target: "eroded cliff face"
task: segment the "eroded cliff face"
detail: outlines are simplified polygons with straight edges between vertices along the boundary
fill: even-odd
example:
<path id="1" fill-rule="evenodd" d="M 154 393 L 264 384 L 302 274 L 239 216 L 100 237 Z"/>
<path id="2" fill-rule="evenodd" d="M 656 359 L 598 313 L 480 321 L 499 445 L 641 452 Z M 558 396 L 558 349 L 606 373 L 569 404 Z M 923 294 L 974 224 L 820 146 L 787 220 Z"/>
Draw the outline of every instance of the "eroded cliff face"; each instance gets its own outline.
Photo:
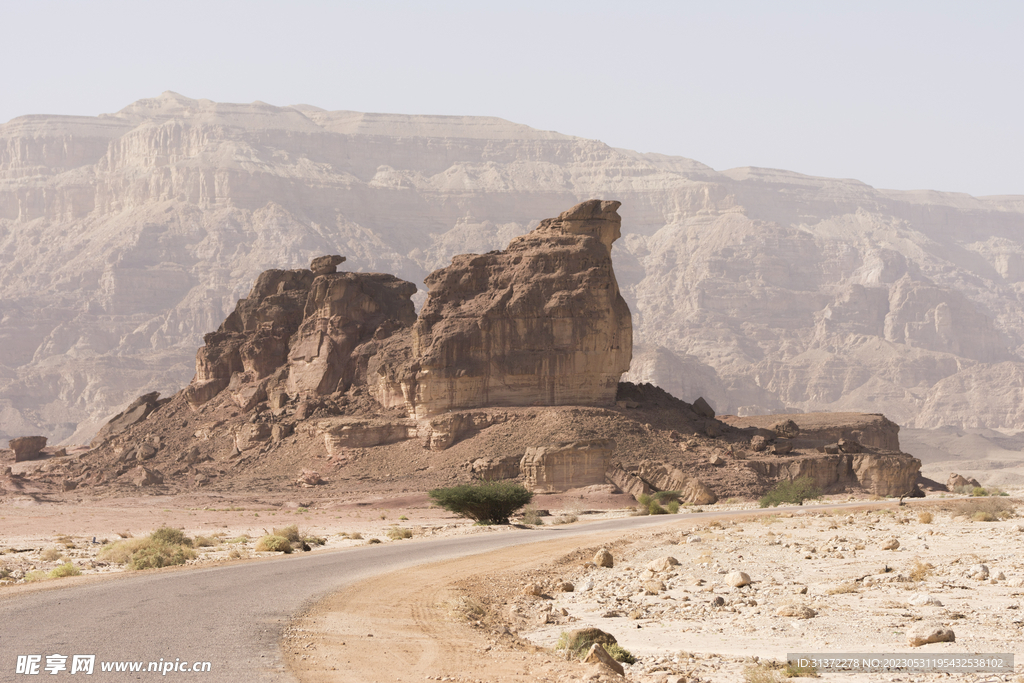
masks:
<path id="1" fill-rule="evenodd" d="M 367 363 L 376 350 L 376 342 L 387 338 L 394 331 L 409 327 L 416 318 L 411 298 L 416 286 L 390 275 L 334 271 L 343 258 L 313 260 L 312 269 L 272 270 L 260 274 L 249 296 L 241 301 L 216 332 L 205 335 L 205 345 L 197 352 L 195 377 L 183 393 L 190 406 L 197 408 L 227 389 L 239 407 L 246 412 L 275 395 L 278 403 L 345 392 L 356 382 L 365 385 Z"/>
<path id="2" fill-rule="evenodd" d="M 620 376 L 629 369 L 632 350 L 632 325 L 630 311 L 619 290 L 611 260 L 612 243 L 620 236 L 619 201 L 590 200 L 542 223 L 530 234 L 514 239 L 504 251 L 456 256 L 450 265 L 427 276 L 428 298 L 410 334 L 412 346 L 408 361 L 396 367 L 382 368 L 375 394 L 385 406 L 401 402 L 414 417 L 425 417 L 455 409 L 489 406 L 570 405 L 612 405 Z"/>

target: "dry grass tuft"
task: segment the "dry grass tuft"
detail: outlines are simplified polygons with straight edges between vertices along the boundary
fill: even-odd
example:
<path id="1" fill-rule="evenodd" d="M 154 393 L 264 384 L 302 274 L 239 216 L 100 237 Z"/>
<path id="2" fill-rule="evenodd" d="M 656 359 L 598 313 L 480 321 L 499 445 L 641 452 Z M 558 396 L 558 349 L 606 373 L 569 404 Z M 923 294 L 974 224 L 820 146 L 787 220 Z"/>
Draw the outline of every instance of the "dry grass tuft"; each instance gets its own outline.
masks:
<path id="1" fill-rule="evenodd" d="M 918 519 L 919 523 L 926 524 L 931 524 L 933 521 L 933 513 L 926 511 L 922 511 L 918 513 Z"/>
<path id="2" fill-rule="evenodd" d="M 933 573 L 934 567 L 931 563 L 923 562 L 918 558 L 915 558 L 914 563 L 908 572 L 908 577 L 913 581 L 918 583 L 924 580 Z"/>
<path id="3" fill-rule="evenodd" d="M 827 590 L 827 594 L 831 595 L 855 593 L 859 592 L 860 585 L 854 581 L 845 582 L 836 586 L 832 587 Z"/>

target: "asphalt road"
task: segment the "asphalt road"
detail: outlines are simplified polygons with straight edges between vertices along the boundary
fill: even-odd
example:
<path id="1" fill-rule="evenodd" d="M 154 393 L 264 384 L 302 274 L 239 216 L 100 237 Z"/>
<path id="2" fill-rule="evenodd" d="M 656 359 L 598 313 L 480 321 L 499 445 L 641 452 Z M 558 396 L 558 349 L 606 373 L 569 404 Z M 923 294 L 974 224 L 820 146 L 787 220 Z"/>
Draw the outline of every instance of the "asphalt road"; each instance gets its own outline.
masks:
<path id="1" fill-rule="evenodd" d="M 279 646 L 283 630 L 294 616 L 316 600 L 353 582 L 414 565 L 454 558 L 522 544 L 601 532 L 635 529 L 675 522 L 685 524 L 700 518 L 750 515 L 750 511 L 693 513 L 673 519 L 664 516 L 624 518 L 578 525 L 376 545 L 209 568 L 127 573 L 114 579 L 0 597 L 0 681 L 28 681 L 41 679 L 16 673 L 18 655 L 42 655 L 38 674 L 44 680 L 99 681 L 157 680 L 224 682 L 294 681 L 285 669 Z M 209 673 L 147 672 L 149 662 L 210 662 Z M 95 655 L 94 673 L 88 677 L 71 673 L 73 655 Z M 142 661 L 142 672 L 101 672 L 101 662 Z M 51 674 L 45 670 L 48 655 L 67 655 L 66 670 Z M 805 511 L 865 504 L 792 507 Z"/>

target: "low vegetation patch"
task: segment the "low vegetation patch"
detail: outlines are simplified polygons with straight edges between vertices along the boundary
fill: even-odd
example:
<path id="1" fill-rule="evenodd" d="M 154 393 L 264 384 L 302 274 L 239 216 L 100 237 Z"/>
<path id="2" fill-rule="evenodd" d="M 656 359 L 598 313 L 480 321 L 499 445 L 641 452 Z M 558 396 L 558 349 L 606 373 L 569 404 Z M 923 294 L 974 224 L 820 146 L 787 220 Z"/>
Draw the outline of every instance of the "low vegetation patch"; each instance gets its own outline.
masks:
<path id="1" fill-rule="evenodd" d="M 555 649 L 565 651 L 568 656 L 574 658 L 582 658 L 595 643 L 599 643 L 612 658 L 619 662 L 631 664 L 636 663 L 636 658 L 627 650 L 615 642 L 610 642 L 611 637 L 597 629 L 582 629 L 572 632 L 562 632 L 556 645 Z"/>
<path id="2" fill-rule="evenodd" d="M 532 501 L 533 493 L 518 483 L 501 481 L 491 481 L 470 485 L 470 484 L 431 490 L 428 495 L 439 507 L 482 524 L 508 524 L 510 515 Z"/>
<path id="3" fill-rule="evenodd" d="M 55 547 L 50 547 L 43 550 L 40 554 L 40 560 L 50 562 L 59 560 L 62 555 L 61 551 Z"/>
<path id="4" fill-rule="evenodd" d="M 918 521 L 923 524 L 931 524 L 933 521 L 933 513 L 926 511 L 922 511 L 918 513 Z"/>
<path id="5" fill-rule="evenodd" d="M 932 564 L 926 562 L 922 562 L 919 558 L 915 558 L 914 562 L 909 571 L 908 575 L 911 580 L 918 583 L 925 580 L 933 572 L 934 568 Z"/>
<path id="6" fill-rule="evenodd" d="M 398 540 L 411 538 L 413 534 L 412 530 L 398 527 L 392 527 L 387 530 L 387 536 L 392 540 Z"/>
<path id="7" fill-rule="evenodd" d="M 793 504 L 802 505 L 805 500 L 821 498 L 822 493 L 811 478 L 805 476 L 792 481 L 782 481 L 764 496 L 758 500 L 761 508 L 773 507 L 783 504 Z"/>
<path id="8" fill-rule="evenodd" d="M 1013 502 L 1001 497 L 981 497 L 952 501 L 943 507 L 954 516 L 964 516 L 979 521 L 992 521 L 1013 518 L 1015 514 Z M 993 519 L 975 519 L 976 515 L 982 518 L 986 518 L 990 515 Z M 979 516 L 978 513 L 986 513 Z"/>
<path id="9" fill-rule="evenodd" d="M 846 582 L 830 588 L 826 591 L 830 595 L 857 593 L 859 590 L 860 585 L 854 581 Z"/>
<path id="10" fill-rule="evenodd" d="M 181 530 L 168 527 L 162 527 L 143 538 L 130 538 L 104 546 L 97 555 L 98 559 L 119 564 L 127 564 L 133 569 L 141 570 L 183 564 L 197 555 L 192 548 L 193 543 Z"/>
<path id="11" fill-rule="evenodd" d="M 519 523 L 534 526 L 543 525 L 543 520 L 537 509 L 534 506 L 528 505 L 523 508 L 523 513 Z"/>
<path id="12" fill-rule="evenodd" d="M 61 578 L 80 575 L 81 571 L 73 564 L 69 560 L 63 564 L 51 570 L 49 573 L 49 578 Z"/>
<path id="13" fill-rule="evenodd" d="M 254 550 L 261 552 L 282 552 L 289 555 L 293 550 L 292 543 L 287 537 L 276 534 L 273 534 L 262 537 L 257 543 Z"/>
<path id="14" fill-rule="evenodd" d="M 290 542 L 301 542 L 301 535 L 299 532 L 298 526 L 294 524 L 283 528 L 274 528 L 272 535 L 282 537 L 286 539 Z"/>

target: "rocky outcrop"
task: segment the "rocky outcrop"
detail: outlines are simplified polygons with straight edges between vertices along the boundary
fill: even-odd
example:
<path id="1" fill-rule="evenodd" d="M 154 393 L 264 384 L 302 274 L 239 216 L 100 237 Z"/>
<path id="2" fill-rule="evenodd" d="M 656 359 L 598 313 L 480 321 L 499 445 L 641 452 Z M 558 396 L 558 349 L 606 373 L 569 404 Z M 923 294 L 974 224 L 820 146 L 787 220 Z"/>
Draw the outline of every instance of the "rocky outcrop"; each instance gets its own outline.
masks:
<path id="1" fill-rule="evenodd" d="M 323 434 L 328 453 L 331 457 L 343 454 L 346 448 L 367 448 L 414 438 L 417 434 L 417 425 L 410 420 L 400 421 L 392 421 L 381 419 L 367 419 L 348 417 L 338 417 L 321 420 L 317 424 L 318 433 Z"/>
<path id="2" fill-rule="evenodd" d="M 9 442 L 9 448 L 14 451 L 14 462 L 20 462 L 35 459 L 41 456 L 42 449 L 47 445 L 47 437 L 43 436 L 29 436 L 11 439 Z"/>
<path id="3" fill-rule="evenodd" d="M 91 447 L 95 447 L 112 437 L 122 432 L 129 427 L 146 419 L 161 406 L 171 399 L 159 399 L 159 392 L 151 392 L 139 397 L 121 412 L 107 422 L 92 440 Z"/>
<path id="4" fill-rule="evenodd" d="M 921 461 L 908 454 L 898 453 L 881 453 L 805 455 L 783 458 L 761 459 L 748 459 L 746 465 L 766 479 L 786 479 L 793 480 L 803 477 L 809 477 L 825 492 L 841 490 L 847 487 L 859 487 L 879 496 L 907 496 L 914 488 L 921 465 Z"/>
<path id="5" fill-rule="evenodd" d="M 564 444 L 528 448 L 520 464 L 520 469 L 524 477 L 524 484 L 528 489 L 539 492 L 561 492 L 566 490 L 604 483 L 606 470 L 615 447 L 614 441 L 605 438 Z"/>
<path id="6" fill-rule="evenodd" d="M 830 444 L 837 444 L 841 441 L 850 442 L 850 449 L 855 448 L 854 443 L 867 448 L 885 451 L 899 451 L 899 426 L 881 414 L 845 413 L 807 413 L 784 415 L 759 415 L 740 417 L 730 415 L 718 417 L 723 422 L 741 429 L 748 429 L 767 439 L 786 438 L 793 449 L 823 449 Z"/>
<path id="7" fill-rule="evenodd" d="M 331 256 L 313 260 L 319 275 L 309 270 L 273 270 L 264 272 L 257 279 L 248 298 L 241 300 L 217 331 L 206 335 L 196 358 L 196 375 L 184 394 L 191 405 L 197 408 L 226 389 L 242 411 L 248 411 L 270 396 L 315 396 L 347 391 L 354 381 L 365 383 L 366 366 L 379 341 L 387 338 L 392 331 L 406 327 L 416 319 L 411 297 L 416 287 L 391 275 L 341 272 L 332 272 L 343 257 Z"/>
<path id="8" fill-rule="evenodd" d="M 411 415 L 422 418 L 454 409 L 490 406 L 569 405 L 613 405 L 620 375 L 628 370 L 632 351 L 631 313 L 620 293 L 612 267 L 611 248 L 620 233 L 619 202 L 592 200 L 580 204 L 552 219 L 547 219 L 529 234 L 513 240 L 504 251 L 456 256 L 450 266 L 434 272 L 426 280 L 429 296 L 412 330 L 410 358 L 398 367 L 381 367 L 374 394 L 384 406 L 404 405 Z"/>

